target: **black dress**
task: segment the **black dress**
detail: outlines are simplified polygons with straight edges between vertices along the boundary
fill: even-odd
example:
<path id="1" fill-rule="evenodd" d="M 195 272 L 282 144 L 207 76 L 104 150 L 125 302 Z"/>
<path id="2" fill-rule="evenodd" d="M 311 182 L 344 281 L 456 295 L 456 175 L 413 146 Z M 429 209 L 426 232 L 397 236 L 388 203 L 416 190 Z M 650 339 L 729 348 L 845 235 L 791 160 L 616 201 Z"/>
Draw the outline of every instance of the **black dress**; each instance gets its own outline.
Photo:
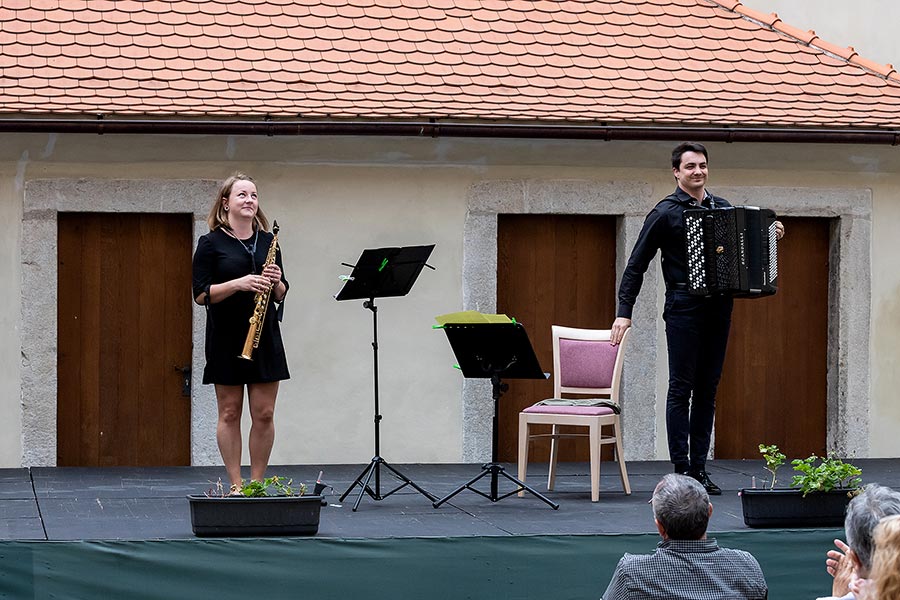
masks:
<path id="1" fill-rule="evenodd" d="M 205 354 L 207 363 L 204 370 L 203 383 L 234 385 L 279 381 L 290 378 L 279 325 L 281 307 L 274 302 L 274 292 L 270 296 L 258 347 L 253 350 L 252 361 L 240 358 L 249 328 L 249 321 L 254 309 L 255 292 L 239 291 L 220 302 L 207 304 Z M 222 229 L 218 228 L 200 237 L 193 259 L 193 293 L 195 298 L 213 285 L 236 279 L 251 273 L 260 273 L 273 238 L 273 233 L 261 231 L 249 239 L 241 241 L 231 236 Z M 282 266 L 280 247 L 276 254 L 276 265 Z M 282 282 L 287 285 L 282 269 Z"/>

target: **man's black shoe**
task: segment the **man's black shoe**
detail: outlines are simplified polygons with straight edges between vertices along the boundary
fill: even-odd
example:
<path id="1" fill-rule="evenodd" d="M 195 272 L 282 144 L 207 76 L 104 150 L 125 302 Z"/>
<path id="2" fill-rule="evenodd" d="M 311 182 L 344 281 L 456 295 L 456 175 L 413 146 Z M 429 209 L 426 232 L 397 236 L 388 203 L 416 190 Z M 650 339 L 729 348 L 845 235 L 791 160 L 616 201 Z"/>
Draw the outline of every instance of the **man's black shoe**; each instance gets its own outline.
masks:
<path id="1" fill-rule="evenodd" d="M 698 470 L 690 473 L 690 475 L 698 481 L 705 489 L 709 495 L 722 495 L 722 489 L 710 480 L 708 473 L 704 470 Z"/>

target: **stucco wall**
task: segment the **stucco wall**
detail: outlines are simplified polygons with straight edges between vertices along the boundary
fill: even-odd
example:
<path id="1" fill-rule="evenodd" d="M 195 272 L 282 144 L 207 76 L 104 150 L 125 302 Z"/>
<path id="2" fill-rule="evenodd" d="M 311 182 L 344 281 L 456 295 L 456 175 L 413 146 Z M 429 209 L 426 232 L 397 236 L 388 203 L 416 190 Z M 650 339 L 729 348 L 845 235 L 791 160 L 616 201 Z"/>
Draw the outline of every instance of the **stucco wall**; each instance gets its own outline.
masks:
<path id="1" fill-rule="evenodd" d="M 272 463 L 367 462 L 373 450 L 371 316 L 357 301 L 335 302 L 331 296 L 340 289 L 341 262 L 353 262 L 364 247 L 436 243 L 433 258 L 408 297 L 378 300 L 383 455 L 392 462 L 449 462 L 474 458 L 463 437 L 463 385 L 444 335 L 431 329 L 434 315 L 463 309 L 464 231 L 473 188 L 497 181 L 629 182 L 652 193 L 635 199 L 631 214 L 644 212 L 673 187 L 667 164 L 671 143 L 544 142 L 429 139 L 273 138 L 4 135 L 0 150 L 0 204 L 9 218 L 0 227 L 0 278 L 9 283 L 10 301 L 0 305 L 0 331 L 9 342 L 0 348 L 0 467 L 22 464 L 21 381 L 20 297 L 22 292 L 22 210 L 26 182 L 47 179 L 218 180 L 239 167 L 257 178 L 266 212 L 279 221 L 287 274 L 293 284 L 283 326 L 293 378 L 282 387 L 277 414 L 278 433 Z M 721 145 L 711 145 L 711 189 L 745 187 L 847 189 L 850 196 L 870 194 L 872 206 L 871 257 L 872 284 L 870 364 L 862 367 L 869 377 L 872 400 L 867 452 L 873 456 L 900 456 L 900 442 L 894 433 L 900 420 L 896 402 L 898 349 L 894 339 L 900 328 L 900 276 L 895 239 L 900 227 L 900 165 L 895 147 Z M 211 427 L 195 431 L 195 463 L 218 462 Z M 648 369 L 655 380 L 658 425 L 665 384 L 665 347 L 657 328 L 658 364 Z M 665 457 L 665 442 L 660 435 L 635 458 Z"/>
<path id="2" fill-rule="evenodd" d="M 872 303 L 872 380 L 871 441 L 870 452 L 872 456 L 900 456 L 900 445 L 897 434 L 900 423 L 900 332 L 900 178 L 893 176 L 888 178 L 891 184 L 885 187 L 885 199 L 876 203 L 873 218 Z"/>
<path id="3" fill-rule="evenodd" d="M 0 207 L 6 217 L 0 223 L 0 281 L 4 282 L 5 301 L 0 302 L 0 335 L 7 343 L 0 344 L 0 413 L 3 417 L 0 421 L 0 466 L 19 466 L 21 462 L 21 429 L 22 425 L 21 394 L 19 378 L 20 366 L 23 359 L 20 348 L 20 314 L 21 266 L 19 247 L 22 211 L 21 192 L 21 181 L 17 174 L 17 162 L 0 162 Z"/>

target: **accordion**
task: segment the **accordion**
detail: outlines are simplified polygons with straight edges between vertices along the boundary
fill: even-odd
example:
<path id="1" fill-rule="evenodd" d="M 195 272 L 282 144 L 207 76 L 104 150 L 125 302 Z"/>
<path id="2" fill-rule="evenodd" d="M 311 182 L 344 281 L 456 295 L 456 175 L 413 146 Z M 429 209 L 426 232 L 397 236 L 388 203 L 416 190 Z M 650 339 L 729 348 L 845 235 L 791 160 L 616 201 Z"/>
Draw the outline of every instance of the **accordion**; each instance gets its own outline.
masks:
<path id="1" fill-rule="evenodd" d="M 705 295 L 721 293 L 739 297 L 760 297 L 774 294 L 777 289 L 777 245 L 775 227 L 776 215 L 772 210 L 746 206 L 715 209 L 688 209 L 683 212 L 687 261 L 687 292 L 698 295 Z"/>

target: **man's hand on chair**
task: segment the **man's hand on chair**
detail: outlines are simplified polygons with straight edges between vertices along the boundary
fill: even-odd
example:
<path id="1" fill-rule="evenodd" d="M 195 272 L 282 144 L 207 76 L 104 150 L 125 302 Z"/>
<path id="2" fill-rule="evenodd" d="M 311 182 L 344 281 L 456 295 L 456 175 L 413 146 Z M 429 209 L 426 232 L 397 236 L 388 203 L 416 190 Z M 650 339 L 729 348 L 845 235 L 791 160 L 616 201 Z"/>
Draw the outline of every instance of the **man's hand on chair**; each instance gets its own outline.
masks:
<path id="1" fill-rule="evenodd" d="M 622 317 L 617 317 L 614 322 L 611 328 L 610 343 L 613 345 L 618 345 L 623 338 L 626 330 L 631 327 L 632 320 L 630 319 Z"/>

